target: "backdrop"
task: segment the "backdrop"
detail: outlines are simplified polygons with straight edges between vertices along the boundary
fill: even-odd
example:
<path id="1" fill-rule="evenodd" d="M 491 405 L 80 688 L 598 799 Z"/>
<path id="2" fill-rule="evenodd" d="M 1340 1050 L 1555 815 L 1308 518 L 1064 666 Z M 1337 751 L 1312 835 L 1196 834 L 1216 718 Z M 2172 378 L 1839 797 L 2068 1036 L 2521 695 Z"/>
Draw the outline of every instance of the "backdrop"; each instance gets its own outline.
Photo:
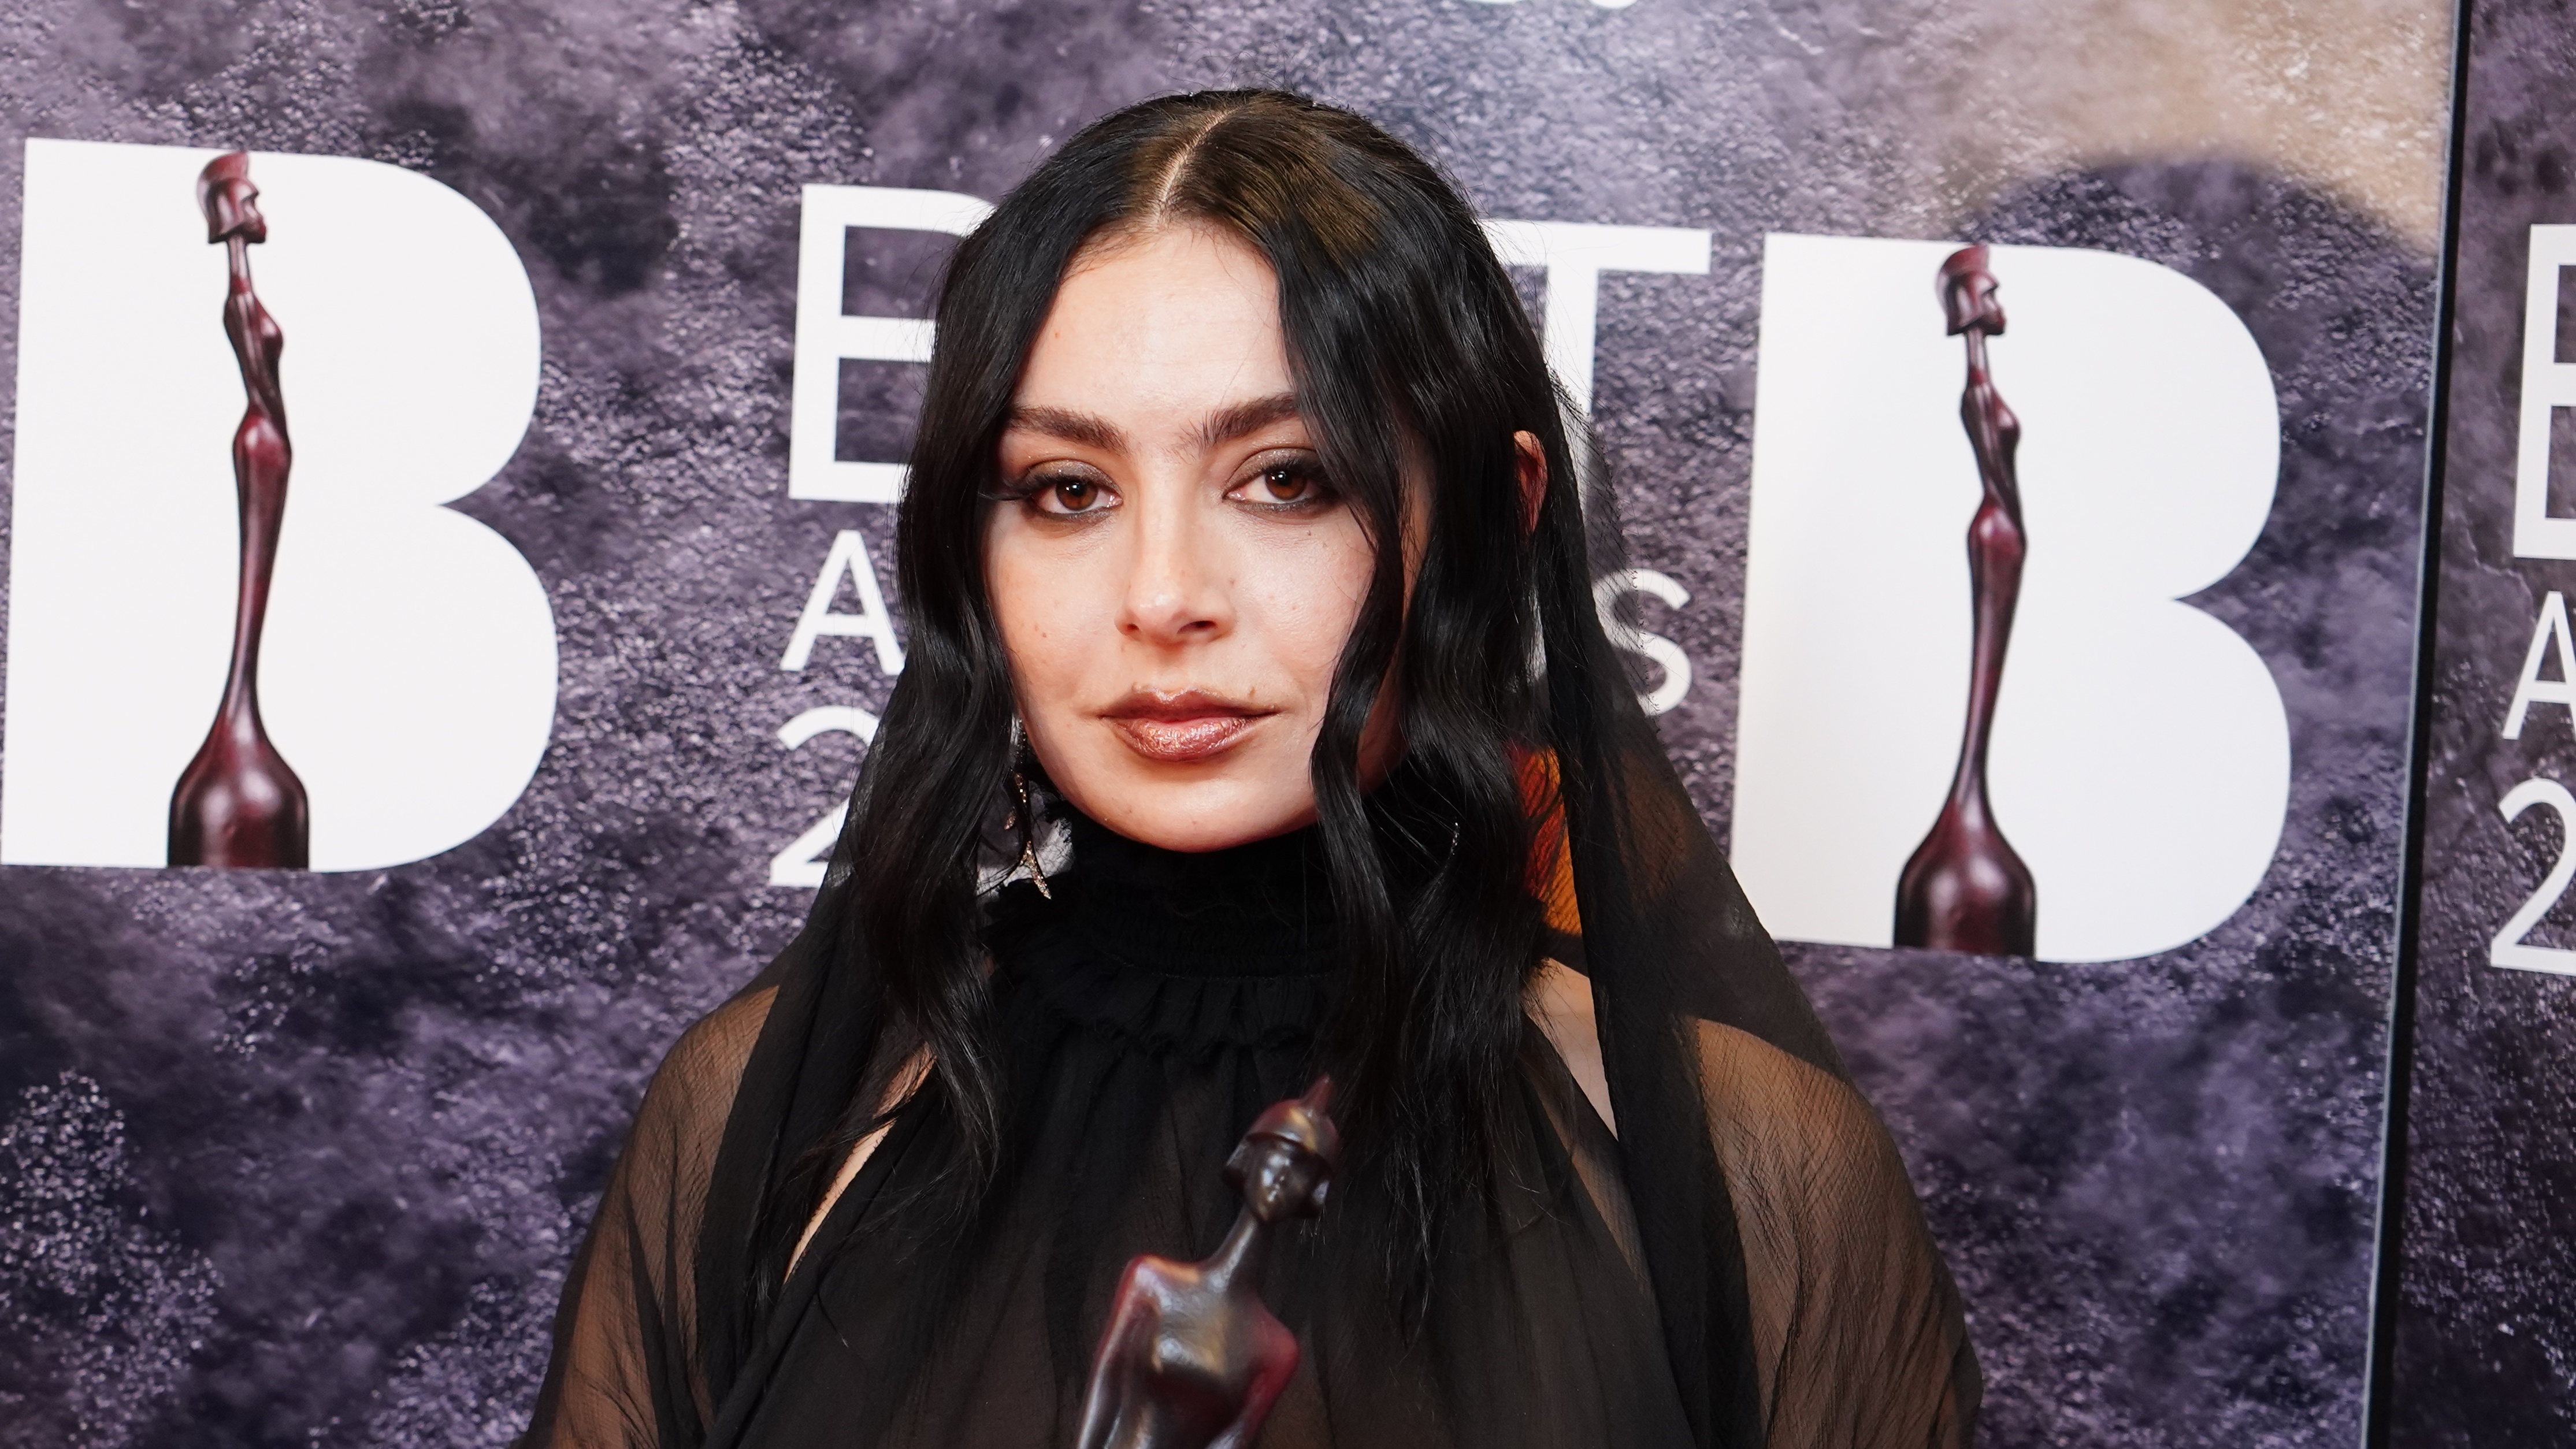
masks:
<path id="1" fill-rule="evenodd" d="M 2576 773 L 2576 642 L 2565 622 L 2565 592 L 2576 585 L 2576 530 L 2566 479 L 2576 464 L 2569 266 L 2576 263 L 2576 202 L 2565 193 L 2575 130 L 2564 118 L 2576 93 L 2576 40 L 2559 11 L 2512 0 L 2481 0 L 2467 11 L 2455 163 L 2444 434 L 2437 455 L 2441 518 L 2423 688 L 2422 864 L 2404 1196 L 2392 1328 L 2393 1443 L 2410 1446 L 2564 1444 L 2576 1425 L 2567 1343 L 2576 1329 L 2576 1265 L 2567 1246 L 2568 1189 L 2576 1185 L 2576 1120 L 2562 1063 L 2576 1036 L 2576 954 L 2564 892 L 2576 863 L 2576 803 L 2562 783 Z"/>
<path id="2" fill-rule="evenodd" d="M 2424 4 L 2053 6 L 2036 2 L 1353 0 L 587 4 L 0 1 L 0 281 L 13 314 L 5 734 L 0 734 L 0 1444 L 499 1445 L 525 1420 L 563 1271 L 659 1052 L 789 937 L 902 647 L 889 510 L 927 339 L 918 319 L 949 238 L 1087 119 L 1175 86 L 1274 82 L 1359 108 L 1441 159 L 1483 208 L 1604 448 L 1632 548 L 1641 673 L 1672 753 L 1898 1140 L 1970 1306 L 1994 1445 L 2349 1444 L 2360 1435 L 2397 905 L 2437 218 L 2446 19 Z M 1968 687 L 1966 527 L 1981 494 L 1933 273 L 1965 241 L 1987 242 L 2011 326 L 1993 344 L 1994 382 L 2021 417 L 2030 564 L 1990 769 L 1996 816 L 2036 881 L 2036 954 L 1980 957 L 1892 947 L 1894 880 L 1949 789 Z M 296 453 L 260 682 L 267 732 L 308 796 L 311 871 L 168 868 L 171 789 L 214 720 L 235 613 L 230 430 L 243 404 L 194 176 L 244 146 L 271 233 L 247 258 L 279 328 Z"/>

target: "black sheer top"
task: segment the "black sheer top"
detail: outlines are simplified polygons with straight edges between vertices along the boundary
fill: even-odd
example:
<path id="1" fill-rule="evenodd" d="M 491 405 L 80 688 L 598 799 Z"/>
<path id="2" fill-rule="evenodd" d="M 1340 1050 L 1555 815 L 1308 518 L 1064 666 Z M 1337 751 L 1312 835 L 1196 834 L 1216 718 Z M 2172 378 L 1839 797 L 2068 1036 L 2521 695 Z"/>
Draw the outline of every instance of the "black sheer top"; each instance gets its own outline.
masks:
<path id="1" fill-rule="evenodd" d="M 1000 893 L 987 936 L 1012 1086 L 1012 1148 L 983 1225 L 966 1239 L 924 1239 L 901 1212 L 948 1130 L 935 1104 L 904 1110 L 822 1217 L 728 1383 L 711 1390 L 700 1344 L 698 1249 L 727 1116 L 780 987 L 768 976 L 688 1032 L 656 1076 L 567 1289 L 554 1360 L 527 1444 L 574 1446 L 953 1446 L 1042 1449 L 1071 1442 L 1089 1359 L 1121 1268 L 1136 1253 L 1202 1257 L 1223 1237 L 1237 1207 L 1220 1165 L 1262 1107 L 1303 1090 L 1337 987 L 1322 863 L 1310 832 L 1198 857 L 1157 851 L 1076 819 L 1071 867 L 1054 874 L 1050 900 L 1022 881 Z M 1601 1081 L 1589 986 L 1552 962 L 1534 981 L 1515 1125 L 1491 1200 L 1460 1205 L 1420 1281 L 1372 1260 L 1334 1226 L 1341 1197 L 1272 1258 L 1268 1297 L 1303 1345 L 1301 1365 L 1258 1442 L 1267 1449 L 1687 1446 L 1700 1442 L 1684 1404 Z M 1732 1418 L 1770 1449 L 1944 1449 L 1969 1443 L 1979 1387 L 1959 1304 L 1890 1142 L 1868 1105 L 1839 1077 L 1735 1027 L 1701 1020 L 1694 1041 L 1710 1131 L 1740 1239 L 1752 1362 Z"/>

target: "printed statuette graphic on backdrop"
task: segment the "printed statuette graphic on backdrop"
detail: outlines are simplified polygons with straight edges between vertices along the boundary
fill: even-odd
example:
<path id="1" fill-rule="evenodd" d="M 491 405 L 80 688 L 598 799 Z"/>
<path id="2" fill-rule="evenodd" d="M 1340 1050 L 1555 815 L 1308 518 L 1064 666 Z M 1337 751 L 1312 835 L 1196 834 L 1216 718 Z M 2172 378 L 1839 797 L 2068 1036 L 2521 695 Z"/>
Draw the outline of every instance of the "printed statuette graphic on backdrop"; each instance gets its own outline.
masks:
<path id="1" fill-rule="evenodd" d="M 1943 262 L 1935 283 L 1951 334 L 1965 341 L 1967 378 L 1960 409 L 1984 491 L 1967 534 L 1972 600 L 1971 663 L 1962 743 L 1950 791 L 1931 829 L 1898 876 L 1893 934 L 1894 945 L 1999 955 L 2034 955 L 2037 903 L 2032 875 L 1994 819 L 1988 791 L 1988 765 L 1995 706 L 2001 685 L 2027 546 L 2014 463 L 2021 427 L 1988 376 L 1987 339 L 2004 334 L 2006 321 L 1984 246 L 1963 248 Z"/>
<path id="2" fill-rule="evenodd" d="M 254 291 L 247 248 L 268 239 L 245 152 L 216 157 L 198 175 L 195 194 L 207 221 L 209 243 L 226 246 L 229 278 L 221 324 L 239 364 L 247 405 L 231 446 L 237 494 L 239 578 L 229 669 L 213 725 L 173 789 L 169 810 L 168 864 L 304 869 L 309 859 L 309 802 L 303 784 L 271 743 L 260 720 L 257 691 L 258 658 L 293 457 L 280 379 L 284 334 Z"/>
<path id="3" fill-rule="evenodd" d="M 1783 938 L 1881 949 L 1899 944 L 1894 901 L 1910 860 L 1959 792 L 1981 726 L 1989 729 L 1985 795 L 2044 906 L 2019 953 L 2064 962 L 2131 960 L 2195 941 L 2235 914 L 2269 870 L 2287 809 L 2291 759 L 2286 710 L 2268 666 L 2242 637 L 2186 600 L 2230 574 L 2269 519 L 2279 464 L 2279 418 L 2269 366 L 2239 317 L 2188 276 L 2138 258 L 2075 248 L 1990 246 L 1980 271 L 2010 280 L 2013 328 L 1965 329 L 1923 285 L 1960 252 L 1957 243 L 1772 235 L 1765 244 L 1731 857 L 1764 924 Z M 2018 599 L 1977 578 L 1957 526 L 2010 498 L 2014 534 L 2040 541 L 2019 562 Z M 1976 374 L 1986 366 L 2010 383 L 2023 425 L 2018 448 L 1979 435 Z M 1964 410 L 1958 391 L 1958 332 L 1970 338 L 1971 383 Z M 1982 640 L 1994 644 L 1992 698 L 1979 695 Z M 2012 624 L 2010 669 L 2001 665 L 2004 621 Z"/>
<path id="4" fill-rule="evenodd" d="M 446 506 L 486 484 L 517 450 L 535 408 L 541 353 L 535 298 L 515 249 L 488 216 L 455 190 L 405 169 L 355 158 L 253 153 L 197 207 L 195 181 L 222 153 L 202 149 L 29 139 L 25 154 L 16 473 L 13 480 L 5 735 L 0 737 L 0 863 L 148 868 L 186 859 L 186 816 L 206 814 L 198 760 L 211 700 L 225 701 L 215 735 L 262 730 L 309 800 L 309 860 L 316 871 L 377 869 L 427 857 L 474 838 L 508 810 L 532 777 L 552 731 L 557 659 L 552 609 L 534 570 L 500 534 Z M 216 209 L 245 203 L 255 174 L 258 229 L 207 245 Z M 281 380 L 267 308 L 292 324 L 297 363 Z M 288 402 L 294 421 L 294 523 L 282 521 Z M 208 323 L 208 299 L 234 297 L 225 336 Z M 260 241 L 258 296 L 249 298 L 244 243 Z M 264 614 L 254 596 L 263 552 L 274 549 Z M 252 864 L 208 845 L 206 863 Z M 244 444 L 237 477 L 227 439 Z"/>

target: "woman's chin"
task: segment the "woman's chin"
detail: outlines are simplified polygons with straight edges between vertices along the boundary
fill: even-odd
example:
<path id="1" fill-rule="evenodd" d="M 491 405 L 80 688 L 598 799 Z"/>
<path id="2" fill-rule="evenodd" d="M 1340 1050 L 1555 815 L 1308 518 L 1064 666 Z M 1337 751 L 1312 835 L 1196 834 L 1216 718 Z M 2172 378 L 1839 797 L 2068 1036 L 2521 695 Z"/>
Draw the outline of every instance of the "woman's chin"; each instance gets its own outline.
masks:
<path id="1" fill-rule="evenodd" d="M 1312 823 L 1316 818 L 1312 790 L 1301 771 L 1292 788 L 1224 778 L 1183 781 L 1147 779 L 1123 779 L 1095 792 L 1058 781 L 1071 803 L 1094 821 L 1130 839 L 1162 849 L 1192 853 L 1221 850 L 1280 835 Z"/>

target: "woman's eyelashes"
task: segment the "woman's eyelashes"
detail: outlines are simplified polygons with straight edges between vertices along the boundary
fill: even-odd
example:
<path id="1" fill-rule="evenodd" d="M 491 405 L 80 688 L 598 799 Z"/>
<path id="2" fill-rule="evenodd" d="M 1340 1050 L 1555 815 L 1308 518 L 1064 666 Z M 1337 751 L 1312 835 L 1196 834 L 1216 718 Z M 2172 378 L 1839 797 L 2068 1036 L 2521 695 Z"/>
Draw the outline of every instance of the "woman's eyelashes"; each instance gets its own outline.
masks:
<path id="1" fill-rule="evenodd" d="M 1315 457 L 1304 455 L 1255 459 L 1250 475 L 1229 488 L 1225 497 L 1268 513 L 1294 515 L 1317 513 L 1330 508 L 1338 499 Z"/>
<path id="2" fill-rule="evenodd" d="M 1024 506 L 1041 515 L 1061 518 L 1080 517 L 1102 513 L 1118 506 L 1120 500 L 1116 490 L 1103 479 L 1089 472 L 1038 470 L 1023 478 L 1018 494 Z"/>
<path id="3" fill-rule="evenodd" d="M 1299 517 L 1320 514 L 1339 504 L 1340 498 L 1325 476 L 1318 460 L 1307 454 L 1258 458 L 1224 491 L 1224 500 L 1268 516 Z M 1099 516 L 1125 505 L 1119 486 L 1093 470 L 1040 466 L 1022 475 L 1002 496 L 1039 517 L 1069 520 Z"/>

